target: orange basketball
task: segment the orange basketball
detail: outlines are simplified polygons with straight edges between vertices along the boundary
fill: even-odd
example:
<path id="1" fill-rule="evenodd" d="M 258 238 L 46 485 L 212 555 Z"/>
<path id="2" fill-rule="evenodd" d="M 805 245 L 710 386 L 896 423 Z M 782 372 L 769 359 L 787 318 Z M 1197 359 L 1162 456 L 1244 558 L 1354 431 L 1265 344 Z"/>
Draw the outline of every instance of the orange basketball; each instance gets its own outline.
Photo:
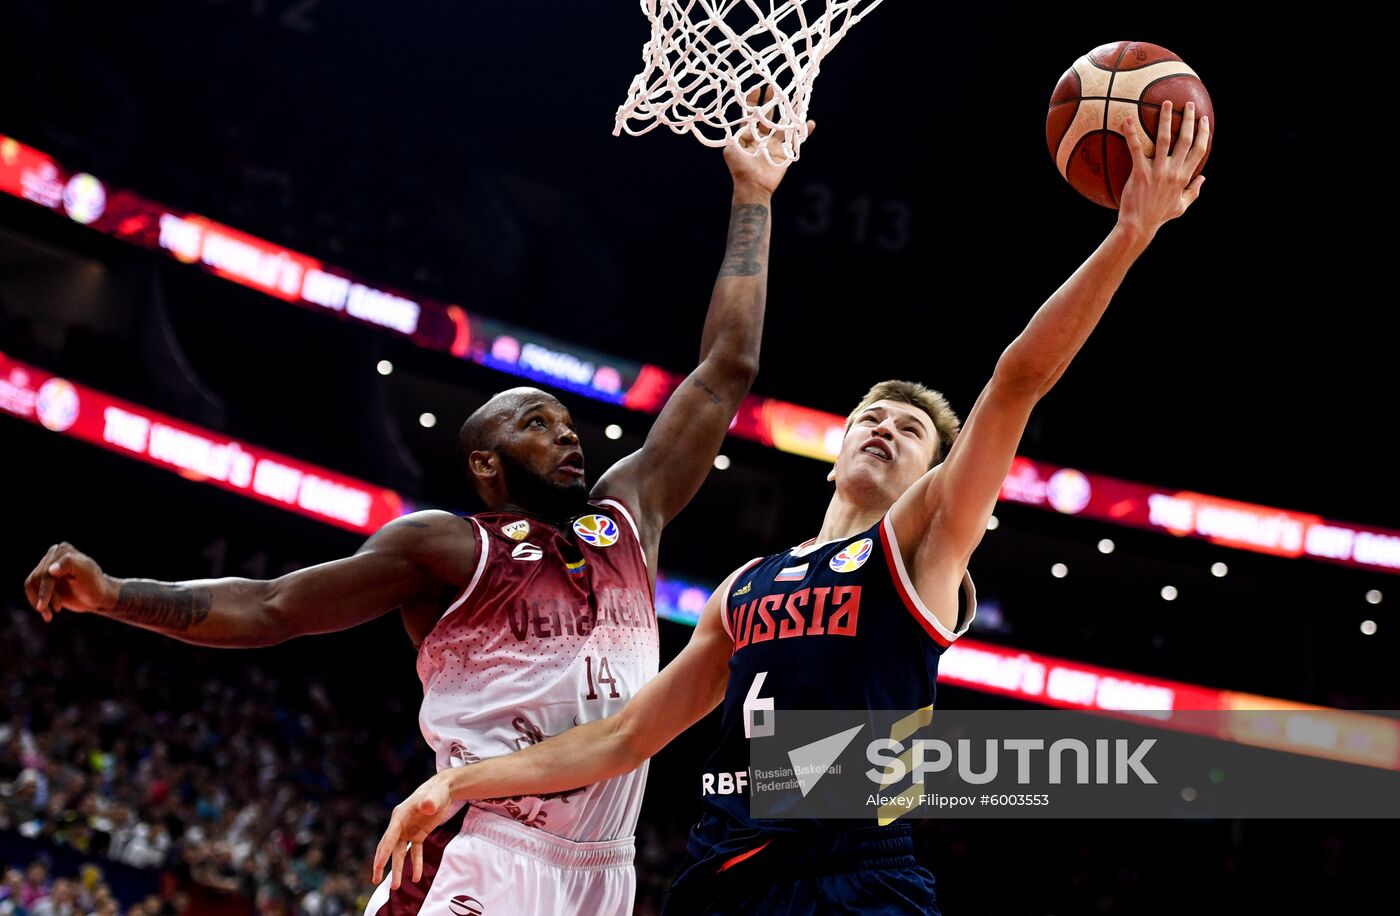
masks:
<path id="1" fill-rule="evenodd" d="M 1209 116 L 1212 148 L 1217 128 L 1209 95 L 1195 71 L 1169 50 L 1149 43 L 1121 41 L 1102 45 L 1079 59 L 1060 79 L 1051 98 L 1046 125 L 1047 144 L 1060 172 L 1075 189 L 1096 203 L 1115 209 L 1132 167 L 1131 154 L 1123 130 L 1124 117 L 1135 116 L 1149 142 L 1156 139 L 1162 102 L 1172 101 L 1172 141 L 1175 145 L 1186 103 L 1195 102 L 1197 119 Z"/>

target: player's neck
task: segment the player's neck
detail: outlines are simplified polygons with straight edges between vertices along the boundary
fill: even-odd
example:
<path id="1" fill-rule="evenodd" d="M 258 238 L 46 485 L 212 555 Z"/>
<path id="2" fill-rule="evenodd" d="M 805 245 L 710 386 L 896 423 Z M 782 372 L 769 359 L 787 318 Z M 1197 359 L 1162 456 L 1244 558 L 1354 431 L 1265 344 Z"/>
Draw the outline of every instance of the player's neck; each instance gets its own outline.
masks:
<path id="1" fill-rule="evenodd" d="M 490 511 L 522 515 L 532 518 L 556 528 L 561 531 L 567 531 L 574 516 L 587 506 L 586 500 L 579 506 L 571 506 L 567 508 L 551 507 L 553 511 L 546 510 L 542 512 L 539 508 L 527 507 L 514 502 L 506 502 Z"/>
<path id="2" fill-rule="evenodd" d="M 851 501 L 838 491 L 831 499 L 824 518 L 821 530 L 816 539 L 819 544 L 846 537 L 866 530 L 883 516 L 889 507 L 874 506 Z"/>

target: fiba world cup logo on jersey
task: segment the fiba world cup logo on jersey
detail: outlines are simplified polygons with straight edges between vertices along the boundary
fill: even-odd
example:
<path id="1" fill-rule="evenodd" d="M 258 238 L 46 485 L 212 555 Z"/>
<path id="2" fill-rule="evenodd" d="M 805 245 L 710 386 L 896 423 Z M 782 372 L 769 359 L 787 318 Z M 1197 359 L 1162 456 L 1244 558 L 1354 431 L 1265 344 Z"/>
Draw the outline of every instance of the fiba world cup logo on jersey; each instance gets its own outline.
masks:
<path id="1" fill-rule="evenodd" d="M 831 569 L 839 573 L 847 573 L 855 571 L 861 568 L 869 558 L 873 549 L 872 539 L 865 538 L 848 545 L 830 559 L 829 565 Z"/>
<path id="2" fill-rule="evenodd" d="M 618 525 L 611 519 L 598 513 L 578 518 L 573 524 L 573 530 L 580 540 L 592 546 L 603 548 L 611 546 L 618 540 L 619 534 Z"/>

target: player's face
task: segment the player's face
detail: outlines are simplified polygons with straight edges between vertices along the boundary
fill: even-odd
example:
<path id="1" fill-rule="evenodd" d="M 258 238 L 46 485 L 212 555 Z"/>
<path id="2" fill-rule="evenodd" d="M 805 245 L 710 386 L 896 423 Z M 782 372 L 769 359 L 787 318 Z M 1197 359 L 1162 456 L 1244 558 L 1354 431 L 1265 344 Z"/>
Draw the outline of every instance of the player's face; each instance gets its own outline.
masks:
<path id="1" fill-rule="evenodd" d="M 856 418 L 847 432 L 831 476 L 838 486 L 853 493 L 869 493 L 870 497 L 887 500 L 890 504 L 927 472 L 938 444 L 938 436 L 932 420 L 923 410 L 913 405 L 891 400 L 880 400 L 864 409 Z"/>
<path id="2" fill-rule="evenodd" d="M 566 408 L 556 400 L 542 394 L 523 401 L 506 419 L 498 437 L 498 451 L 503 452 L 519 467 L 544 482 L 563 489 L 586 489 L 584 457 L 572 418 Z M 514 489 L 517 481 L 508 478 L 506 484 Z"/>

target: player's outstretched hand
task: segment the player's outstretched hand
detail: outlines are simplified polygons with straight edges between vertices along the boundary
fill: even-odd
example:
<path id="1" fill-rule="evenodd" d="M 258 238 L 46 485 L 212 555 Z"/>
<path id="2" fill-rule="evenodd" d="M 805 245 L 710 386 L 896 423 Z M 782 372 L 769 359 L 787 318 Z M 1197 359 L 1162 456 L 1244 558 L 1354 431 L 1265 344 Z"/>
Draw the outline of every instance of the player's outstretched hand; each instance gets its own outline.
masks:
<path id="1" fill-rule="evenodd" d="M 422 879 L 423 867 L 422 844 L 433 830 L 450 818 L 453 809 L 445 771 L 432 776 L 393 810 L 390 823 L 377 847 L 371 873 L 371 883 L 378 884 L 382 879 L 385 864 L 392 864 L 392 889 L 398 889 L 402 881 L 405 857 L 411 860 L 411 881 L 416 882 Z"/>
<path id="2" fill-rule="evenodd" d="M 97 563 L 67 542 L 52 545 L 24 582 L 24 587 L 28 603 L 49 623 L 59 611 L 91 612 L 110 607 L 115 599 L 115 584 L 105 576 Z"/>
<path id="3" fill-rule="evenodd" d="M 787 170 L 788 163 L 782 148 L 782 134 L 769 130 L 759 121 L 740 130 L 724 149 L 724 156 L 736 186 L 747 184 L 771 193 L 776 190 Z M 770 90 L 765 87 L 751 92 L 748 98 L 750 105 L 762 106 L 767 101 Z M 770 163 L 758 148 L 761 141 L 775 164 Z M 807 121 L 808 139 L 816 127 L 814 121 Z"/>
<path id="4" fill-rule="evenodd" d="M 1162 224 L 1181 215 L 1198 198 L 1205 176 L 1192 177 L 1207 153 L 1210 141 L 1209 118 L 1201 118 L 1198 125 L 1194 103 L 1187 103 L 1174 150 L 1171 142 L 1172 102 L 1166 101 L 1160 110 L 1158 135 L 1155 145 L 1147 138 L 1134 118 L 1125 119 L 1124 128 L 1133 161 L 1133 167 L 1120 199 L 1118 220 L 1120 224 L 1136 229 L 1150 238 Z"/>

